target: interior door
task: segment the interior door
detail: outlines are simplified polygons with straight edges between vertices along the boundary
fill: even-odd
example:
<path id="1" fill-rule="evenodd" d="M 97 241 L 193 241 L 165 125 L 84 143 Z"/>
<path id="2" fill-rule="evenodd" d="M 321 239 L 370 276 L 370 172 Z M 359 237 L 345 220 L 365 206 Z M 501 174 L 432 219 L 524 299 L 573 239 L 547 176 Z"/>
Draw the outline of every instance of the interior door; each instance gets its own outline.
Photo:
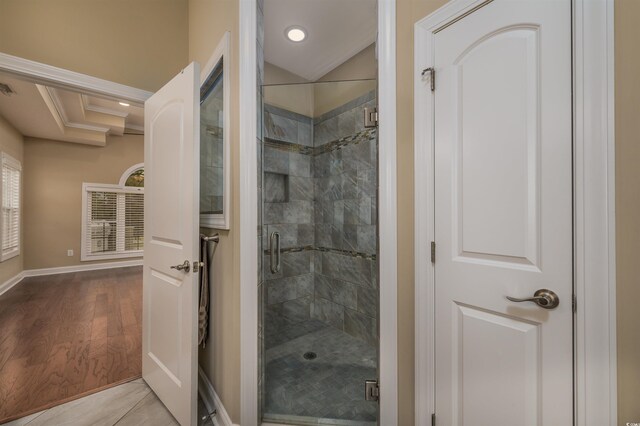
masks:
<path id="1" fill-rule="evenodd" d="M 437 249 L 435 266 L 436 422 L 440 425 L 506 426 L 519 425 L 571 425 L 573 421 L 572 300 L 572 195 L 571 1 L 493 0 L 435 34 L 435 232 Z M 510 301 L 506 297 L 532 297 L 538 289 L 552 290 L 559 299 L 559 305 L 552 309 L 552 294 L 541 295 L 540 303 Z"/>
<path id="2" fill-rule="evenodd" d="M 182 426 L 196 425 L 197 391 L 197 328 L 198 274 L 191 263 L 199 259 L 198 245 L 199 233 L 199 65 L 193 62 L 145 102 L 145 247 L 143 281 L 143 378 Z"/>

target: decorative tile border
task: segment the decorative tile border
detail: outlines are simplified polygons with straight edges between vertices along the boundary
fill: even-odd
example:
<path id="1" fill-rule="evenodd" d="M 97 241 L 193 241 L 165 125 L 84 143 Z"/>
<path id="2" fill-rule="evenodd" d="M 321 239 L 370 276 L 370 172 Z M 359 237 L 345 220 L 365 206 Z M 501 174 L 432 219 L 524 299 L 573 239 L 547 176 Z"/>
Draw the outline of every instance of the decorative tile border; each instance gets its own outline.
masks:
<path id="1" fill-rule="evenodd" d="M 331 248 L 325 247 L 318 247 L 310 245 L 306 246 L 292 247 L 285 248 L 280 250 L 281 253 L 293 253 L 306 251 L 310 251 L 329 252 L 339 254 L 346 256 L 358 258 L 362 258 L 367 260 L 371 260 L 375 261 L 378 255 L 374 254 L 369 254 L 360 252 L 338 249 Z M 270 255 L 271 253 L 270 249 L 265 249 L 264 252 L 265 255 Z"/>
<path id="2" fill-rule="evenodd" d="M 271 138 L 265 137 L 264 145 L 271 148 L 277 149 L 282 151 L 293 152 L 306 155 L 316 156 L 333 151 L 335 151 L 347 146 L 366 142 L 375 141 L 377 138 L 377 129 L 373 128 L 369 129 L 366 129 L 355 134 L 332 141 L 317 147 L 311 147 L 299 144 L 279 140 Z"/>

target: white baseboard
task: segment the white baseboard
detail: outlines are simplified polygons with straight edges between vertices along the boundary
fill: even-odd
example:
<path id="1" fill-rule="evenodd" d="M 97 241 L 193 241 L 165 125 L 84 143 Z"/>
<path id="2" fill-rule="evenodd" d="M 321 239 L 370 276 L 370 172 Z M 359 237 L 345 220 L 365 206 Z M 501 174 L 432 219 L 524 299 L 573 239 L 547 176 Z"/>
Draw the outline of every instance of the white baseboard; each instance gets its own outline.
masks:
<path id="1" fill-rule="evenodd" d="M 202 398 L 208 411 L 211 412 L 215 409 L 218 413 L 212 419 L 215 426 L 238 426 L 240 425 L 233 424 L 212 384 L 200 366 L 198 368 L 199 373 L 198 388 L 200 395 Z"/>
<path id="2" fill-rule="evenodd" d="M 12 288 L 20 282 L 25 277 L 24 272 L 24 270 L 13 277 L 4 282 L 5 283 L 0 284 L 0 295 L 4 294 L 6 292 Z"/>
<path id="3" fill-rule="evenodd" d="M 140 266 L 144 263 L 142 259 L 135 259 L 137 260 L 132 260 L 113 262 L 109 262 L 89 264 L 84 264 L 59 267 L 37 269 L 25 270 L 25 277 L 49 275 L 87 271 L 109 269 L 136 266 Z"/>
<path id="4" fill-rule="evenodd" d="M 109 262 L 90 264 L 74 265 L 62 267 L 58 267 L 37 269 L 24 270 L 0 285 L 0 295 L 1 295 L 22 281 L 24 278 L 38 276 L 62 274 L 67 273 L 87 271 L 108 269 L 128 267 L 136 266 L 140 266 L 144 263 L 142 259 L 133 260 L 114 262 Z"/>

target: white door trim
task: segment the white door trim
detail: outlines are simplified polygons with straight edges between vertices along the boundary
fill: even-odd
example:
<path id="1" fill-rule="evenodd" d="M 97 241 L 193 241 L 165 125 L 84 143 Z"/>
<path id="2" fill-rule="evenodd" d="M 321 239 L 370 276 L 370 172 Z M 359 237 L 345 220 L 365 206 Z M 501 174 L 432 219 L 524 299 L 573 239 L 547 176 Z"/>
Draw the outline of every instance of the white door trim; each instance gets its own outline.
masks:
<path id="1" fill-rule="evenodd" d="M 378 0 L 378 38 L 379 88 L 378 101 L 381 118 L 379 130 L 379 205 L 380 329 L 380 424 L 387 426 L 398 425 L 397 375 L 397 228 L 396 127 L 396 0 Z M 240 5 L 240 53 L 240 120 L 240 241 L 242 256 L 240 256 L 241 332 L 241 425 L 246 426 L 256 426 L 258 419 L 258 352 L 257 231 L 257 171 L 256 142 L 257 138 L 256 103 L 257 60 L 256 55 L 256 0 L 241 0 Z"/>
<path id="2" fill-rule="evenodd" d="M 615 265 L 614 62 L 614 0 L 573 0 L 574 170 L 574 235 L 575 291 L 577 299 L 577 313 L 575 317 L 575 406 L 577 426 L 617 425 L 617 395 Z M 434 233 L 434 203 L 433 152 L 433 99 L 428 80 L 421 77 L 420 72 L 433 64 L 433 31 L 483 4 L 488 0 L 453 0 L 415 24 L 414 130 L 415 134 L 415 284 L 415 333 L 416 369 L 415 400 L 415 425 L 429 424 L 434 408 L 434 298 L 434 269 L 430 261 L 430 246 Z"/>
<path id="3" fill-rule="evenodd" d="M 115 99 L 132 101 L 138 104 L 143 104 L 153 93 L 139 89 L 87 75 L 41 63 L 10 55 L 4 53 L 0 53 L 0 71 L 4 71 L 24 77 L 29 79 L 59 87 L 88 92 L 103 95 Z"/>

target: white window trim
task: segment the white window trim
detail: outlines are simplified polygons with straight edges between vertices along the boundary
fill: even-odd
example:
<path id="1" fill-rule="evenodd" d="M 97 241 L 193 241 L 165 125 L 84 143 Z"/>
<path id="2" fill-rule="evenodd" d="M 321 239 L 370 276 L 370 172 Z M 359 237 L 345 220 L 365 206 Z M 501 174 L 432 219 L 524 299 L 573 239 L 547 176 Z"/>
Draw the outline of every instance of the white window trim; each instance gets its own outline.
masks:
<path id="1" fill-rule="evenodd" d="M 140 250 L 117 253 L 101 254 L 91 254 L 87 252 L 87 246 L 86 242 L 88 237 L 86 232 L 88 220 L 87 199 L 88 192 L 95 191 L 104 191 L 120 193 L 144 193 L 144 188 L 134 187 L 125 187 L 122 185 L 107 184 L 91 183 L 83 183 L 82 194 L 82 220 L 81 243 L 81 261 L 108 260 L 128 258 L 137 258 L 143 256 L 144 250 Z"/>
<path id="2" fill-rule="evenodd" d="M 19 197 L 18 214 L 19 212 L 18 221 L 18 243 L 17 248 L 9 252 L 5 253 L 1 250 L 2 244 L 0 244 L 0 262 L 3 262 L 12 258 L 19 256 L 21 252 L 22 240 L 22 207 L 23 203 L 22 190 L 22 169 L 21 162 L 5 152 L 2 152 L 1 157 L 1 162 L 2 168 L 6 164 L 16 169 L 20 172 L 19 179 Z M 3 187 L 2 182 L 0 182 L 0 201 L 3 197 L 1 192 Z M 1 240 L 4 240 L 4 235 L 2 235 L 2 228 L 0 225 L 0 234 Z"/>
<path id="3" fill-rule="evenodd" d="M 119 186 L 121 187 L 125 187 L 125 184 L 130 175 L 139 170 L 144 169 L 144 163 L 139 163 L 132 166 L 125 171 L 122 175 L 119 182 Z"/>

